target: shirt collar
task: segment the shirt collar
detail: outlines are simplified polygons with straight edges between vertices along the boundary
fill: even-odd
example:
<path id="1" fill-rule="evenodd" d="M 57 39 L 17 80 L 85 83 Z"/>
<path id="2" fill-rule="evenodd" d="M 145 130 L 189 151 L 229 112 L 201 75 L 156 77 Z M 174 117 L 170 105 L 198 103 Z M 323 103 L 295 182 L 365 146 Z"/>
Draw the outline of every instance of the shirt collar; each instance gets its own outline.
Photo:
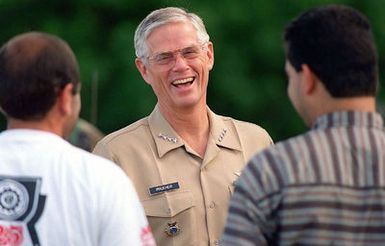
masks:
<path id="1" fill-rule="evenodd" d="M 312 129 L 324 129 L 334 127 L 346 127 L 353 126 L 360 127 L 377 128 L 383 131 L 383 120 L 380 114 L 375 112 L 348 111 L 341 111 L 335 112 L 325 114 L 319 117 L 315 122 L 312 127 Z"/>
<path id="2" fill-rule="evenodd" d="M 30 142 L 35 143 L 40 142 L 44 142 L 44 141 L 53 143 L 54 142 L 62 142 L 70 144 L 61 137 L 54 133 L 42 130 L 25 128 L 17 128 L 15 129 L 7 129 L 0 133 L 0 137 L 1 139 L 5 139 L 16 142 Z"/>
<path id="3" fill-rule="evenodd" d="M 161 113 L 157 104 L 153 111 L 149 116 L 148 120 L 151 133 L 156 145 L 157 150 L 160 158 L 170 151 L 185 145 L 183 140 L 174 130 Z M 232 132 L 225 124 L 222 118 L 214 113 L 207 107 L 208 115 L 210 123 L 210 134 L 209 138 L 212 138 L 216 145 L 230 149 L 241 150 L 241 145 L 237 136 L 236 132 Z"/>
<path id="4" fill-rule="evenodd" d="M 210 124 L 210 133 L 211 137 L 215 140 L 216 145 L 230 149 L 238 150 L 240 151 L 242 150 L 240 141 L 236 132 L 234 132 L 234 128 L 229 128 L 225 123 L 223 117 L 217 115 L 208 108 L 208 113 Z"/>
<path id="5" fill-rule="evenodd" d="M 148 120 L 149 122 L 149 126 L 151 133 L 156 145 L 159 157 L 161 157 L 168 152 L 179 147 L 184 145 L 181 137 L 177 134 L 166 120 L 161 113 L 158 105 L 156 105 L 153 111 L 149 116 Z"/>

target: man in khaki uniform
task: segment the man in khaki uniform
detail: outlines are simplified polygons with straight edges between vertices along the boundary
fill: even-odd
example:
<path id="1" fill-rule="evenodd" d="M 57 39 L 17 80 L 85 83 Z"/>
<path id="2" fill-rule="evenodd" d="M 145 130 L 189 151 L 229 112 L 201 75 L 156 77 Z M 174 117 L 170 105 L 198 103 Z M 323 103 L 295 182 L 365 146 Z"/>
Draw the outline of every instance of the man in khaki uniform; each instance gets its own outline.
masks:
<path id="1" fill-rule="evenodd" d="M 158 100 L 154 110 L 149 116 L 109 135 L 99 142 L 93 152 L 112 160 L 124 169 L 135 185 L 158 245 L 170 246 L 203 245 L 218 245 L 227 215 L 228 202 L 235 182 L 248 159 L 256 152 L 271 144 L 272 140 L 266 131 L 257 125 L 214 114 L 207 106 L 206 99 L 209 71 L 213 68 L 214 58 L 213 45 L 210 41 L 202 20 L 196 15 L 177 8 L 163 8 L 150 13 L 140 24 L 135 32 L 136 65 L 145 81 L 152 86 Z"/>

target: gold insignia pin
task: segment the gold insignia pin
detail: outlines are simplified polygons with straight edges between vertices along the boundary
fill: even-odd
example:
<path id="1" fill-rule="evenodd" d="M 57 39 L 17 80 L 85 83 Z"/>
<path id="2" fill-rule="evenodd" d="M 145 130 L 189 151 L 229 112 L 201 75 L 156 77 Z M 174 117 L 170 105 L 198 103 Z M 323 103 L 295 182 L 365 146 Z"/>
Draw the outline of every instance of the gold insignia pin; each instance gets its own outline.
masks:
<path id="1" fill-rule="evenodd" d="M 165 233 L 169 236 L 175 236 L 179 234 L 180 230 L 180 229 L 177 224 L 177 222 L 173 222 L 171 223 L 167 223 L 168 225 L 165 229 Z"/>

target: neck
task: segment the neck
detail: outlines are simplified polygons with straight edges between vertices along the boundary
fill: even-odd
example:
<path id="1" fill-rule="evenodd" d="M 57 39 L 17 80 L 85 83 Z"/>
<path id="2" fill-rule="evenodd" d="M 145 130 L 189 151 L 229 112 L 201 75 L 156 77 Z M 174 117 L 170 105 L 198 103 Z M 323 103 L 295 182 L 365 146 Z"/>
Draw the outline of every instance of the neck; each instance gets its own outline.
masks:
<path id="1" fill-rule="evenodd" d="M 376 107 L 375 98 L 369 96 L 368 97 L 364 97 L 342 98 L 333 98 L 323 103 L 318 103 L 318 106 L 316 110 L 312 110 L 313 114 L 310 118 L 310 127 L 318 117 L 324 114 L 339 111 L 353 111 L 372 112 L 376 112 Z"/>
<path id="2" fill-rule="evenodd" d="M 205 153 L 208 139 L 210 126 L 209 123 L 208 113 L 206 105 L 202 107 L 193 107 L 188 109 L 184 108 L 179 110 L 171 110 L 163 108 L 160 105 L 160 110 L 162 114 L 169 123 L 182 139 L 201 157 L 203 157 Z"/>

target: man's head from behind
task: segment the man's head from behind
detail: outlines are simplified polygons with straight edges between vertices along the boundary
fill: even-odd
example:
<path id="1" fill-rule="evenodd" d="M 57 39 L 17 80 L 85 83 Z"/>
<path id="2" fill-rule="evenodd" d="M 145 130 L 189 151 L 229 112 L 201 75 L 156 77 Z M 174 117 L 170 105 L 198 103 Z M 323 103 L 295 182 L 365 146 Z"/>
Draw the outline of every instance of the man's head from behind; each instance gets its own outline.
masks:
<path id="1" fill-rule="evenodd" d="M 65 90 L 70 90 L 74 97 L 79 94 L 80 86 L 80 78 L 78 66 L 76 59 L 72 51 L 66 42 L 57 37 L 48 34 L 36 32 L 31 32 L 16 36 L 8 41 L 0 50 L 0 106 L 8 119 L 14 119 L 24 121 L 39 121 L 45 118 Z M 73 119 L 77 117 L 78 111 L 71 115 Z"/>
<path id="2" fill-rule="evenodd" d="M 302 70 L 302 65 L 306 64 L 315 75 L 320 79 L 331 96 L 335 98 L 341 98 L 367 96 L 375 96 L 378 89 L 378 73 L 377 56 L 374 39 L 368 20 L 360 13 L 352 8 L 344 6 L 330 5 L 330 6 L 311 9 L 298 17 L 287 26 L 284 36 L 286 47 L 286 56 L 287 60 L 298 73 Z"/>

